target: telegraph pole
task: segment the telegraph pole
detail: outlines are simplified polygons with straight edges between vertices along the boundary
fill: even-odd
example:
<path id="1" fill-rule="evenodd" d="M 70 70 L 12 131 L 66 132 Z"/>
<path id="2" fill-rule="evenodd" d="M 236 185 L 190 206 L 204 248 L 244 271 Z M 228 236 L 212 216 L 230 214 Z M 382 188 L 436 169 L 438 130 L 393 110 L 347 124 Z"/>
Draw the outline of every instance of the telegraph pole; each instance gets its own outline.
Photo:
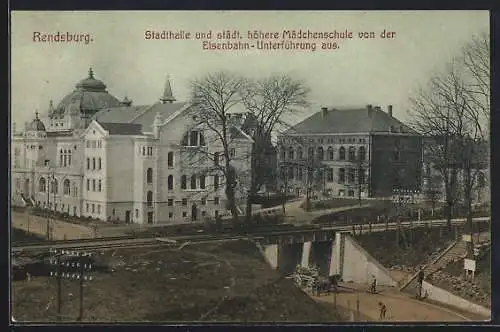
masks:
<path id="1" fill-rule="evenodd" d="M 55 249 L 51 249 L 51 253 L 53 256 L 50 261 L 55 268 L 55 271 L 50 271 L 50 276 L 55 277 L 57 281 L 58 313 L 58 320 L 62 320 L 62 279 L 75 280 L 79 281 L 80 294 L 79 303 L 79 314 L 77 320 L 80 321 L 83 319 L 83 312 L 84 294 L 83 289 L 86 281 L 92 281 L 93 277 L 89 274 L 94 270 L 93 253 L 89 252 L 84 252 Z"/>

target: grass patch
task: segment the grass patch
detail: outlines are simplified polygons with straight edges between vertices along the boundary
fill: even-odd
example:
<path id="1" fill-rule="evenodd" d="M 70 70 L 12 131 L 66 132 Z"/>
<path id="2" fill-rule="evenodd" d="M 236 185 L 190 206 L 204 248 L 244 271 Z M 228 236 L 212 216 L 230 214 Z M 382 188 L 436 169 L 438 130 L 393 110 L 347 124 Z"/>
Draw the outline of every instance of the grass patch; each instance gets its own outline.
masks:
<path id="1" fill-rule="evenodd" d="M 175 249 L 122 249 L 104 252 L 98 256 L 99 264 L 109 266 L 109 272 L 95 272 L 95 279 L 84 288 L 84 321 L 97 322 L 135 322 L 232 321 L 238 322 L 261 321 L 295 321 L 308 322 L 312 321 L 331 322 L 339 319 L 333 310 L 322 307 L 296 288 L 289 280 L 281 278 L 277 271 L 271 270 L 262 258 L 253 244 L 243 241 L 186 246 L 181 252 Z M 38 277 L 31 281 L 13 282 L 13 315 L 19 321 L 34 321 L 39 322 L 56 321 L 56 281 L 45 277 Z M 74 321 L 78 315 L 79 291 L 77 282 L 64 281 L 63 286 L 63 313 L 65 321 Z"/>

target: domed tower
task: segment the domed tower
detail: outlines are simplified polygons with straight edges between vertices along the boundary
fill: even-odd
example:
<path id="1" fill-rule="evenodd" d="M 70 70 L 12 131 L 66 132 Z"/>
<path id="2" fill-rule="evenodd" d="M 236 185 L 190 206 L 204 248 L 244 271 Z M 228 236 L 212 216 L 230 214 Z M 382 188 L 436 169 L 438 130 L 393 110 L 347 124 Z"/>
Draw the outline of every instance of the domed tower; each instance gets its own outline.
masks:
<path id="1" fill-rule="evenodd" d="M 80 118 L 86 127 L 90 123 L 92 116 L 100 110 L 110 108 L 124 106 L 119 99 L 112 95 L 106 90 L 106 86 L 102 81 L 95 78 L 92 68 L 90 68 L 87 77 L 78 82 L 75 86 L 75 90 L 63 98 L 55 110 L 56 114 L 70 115 L 65 112 L 71 110 L 75 116 L 76 110 L 73 105 L 77 99 L 79 108 L 78 110 Z M 76 124 L 76 121 L 71 121 L 75 124 Z"/>
<path id="2" fill-rule="evenodd" d="M 28 161 L 29 167 L 33 167 L 36 165 L 42 166 L 41 165 L 45 155 L 45 149 L 46 129 L 44 123 L 39 119 L 38 112 L 35 112 L 35 117 L 29 125 L 27 126 L 25 134 L 27 148 L 26 153 L 26 158 Z"/>

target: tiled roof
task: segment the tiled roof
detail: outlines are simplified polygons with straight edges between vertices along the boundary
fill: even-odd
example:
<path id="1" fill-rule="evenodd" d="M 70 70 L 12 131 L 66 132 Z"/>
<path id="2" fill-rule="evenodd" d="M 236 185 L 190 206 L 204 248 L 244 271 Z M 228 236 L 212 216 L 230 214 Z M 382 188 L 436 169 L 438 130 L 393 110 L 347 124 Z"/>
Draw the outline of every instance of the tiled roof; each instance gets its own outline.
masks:
<path id="1" fill-rule="evenodd" d="M 338 110 L 330 109 L 324 115 L 322 110 L 307 118 L 286 131 L 285 134 L 324 134 L 378 132 L 390 132 L 391 125 L 398 132 L 415 134 L 415 132 L 398 120 L 380 109 L 374 108 L 370 111 L 366 108 Z"/>
<path id="2" fill-rule="evenodd" d="M 141 124 L 143 132 L 150 132 L 153 130 L 152 125 L 156 115 L 158 112 L 165 120 L 174 113 L 184 107 L 187 103 L 183 102 L 177 103 L 166 103 L 164 104 L 159 102 L 152 105 L 130 106 L 119 107 L 107 109 L 100 111 L 94 115 L 94 119 L 99 122 L 118 123 L 122 123 Z"/>
<path id="3" fill-rule="evenodd" d="M 142 135 L 141 126 L 140 124 L 126 123 L 115 123 L 103 122 L 99 122 L 99 123 L 105 130 L 109 132 L 110 135 Z"/>

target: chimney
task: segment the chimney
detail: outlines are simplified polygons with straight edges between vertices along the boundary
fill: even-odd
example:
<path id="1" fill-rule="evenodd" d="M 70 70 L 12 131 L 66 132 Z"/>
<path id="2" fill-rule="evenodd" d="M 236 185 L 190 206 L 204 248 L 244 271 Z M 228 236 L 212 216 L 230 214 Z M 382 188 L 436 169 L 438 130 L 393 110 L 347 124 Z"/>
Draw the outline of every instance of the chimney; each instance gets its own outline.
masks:
<path id="1" fill-rule="evenodd" d="M 393 115 L 392 109 L 392 105 L 388 105 L 388 113 L 391 118 Z"/>
<path id="2" fill-rule="evenodd" d="M 328 112 L 328 108 L 326 107 L 322 107 L 321 110 L 323 119 L 324 118 L 327 116 Z"/>

